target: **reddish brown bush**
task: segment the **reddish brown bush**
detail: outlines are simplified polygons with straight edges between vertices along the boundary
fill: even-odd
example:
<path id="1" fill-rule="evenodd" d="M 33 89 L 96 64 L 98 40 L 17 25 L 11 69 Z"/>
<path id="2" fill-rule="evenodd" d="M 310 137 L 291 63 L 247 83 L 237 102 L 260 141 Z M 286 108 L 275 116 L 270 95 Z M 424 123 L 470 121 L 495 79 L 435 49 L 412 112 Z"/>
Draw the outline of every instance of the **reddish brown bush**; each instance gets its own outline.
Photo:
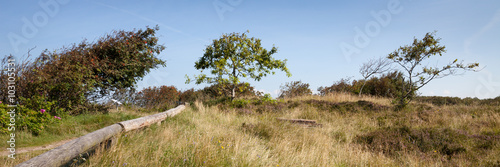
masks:
<path id="1" fill-rule="evenodd" d="M 146 88 L 139 92 L 136 98 L 136 103 L 140 106 L 148 109 L 152 109 L 160 111 L 168 109 L 176 106 L 178 101 L 179 101 L 180 93 L 174 86 L 162 86 L 158 87 L 150 87 Z"/>
<path id="2" fill-rule="evenodd" d="M 83 42 L 51 52 L 46 50 L 38 57 L 31 62 L 27 61 L 17 63 L 21 63 L 18 67 L 16 76 L 18 77 L 16 84 L 18 97 L 30 98 L 34 96 L 41 96 L 41 98 L 49 102 L 55 102 L 55 108 L 60 108 L 70 110 L 88 105 L 94 100 L 102 97 L 117 89 L 133 87 L 137 81 L 146 75 L 150 69 L 155 68 L 159 65 L 165 65 L 165 62 L 155 57 L 166 47 L 157 44 L 158 39 L 154 35 L 158 27 L 153 28 L 146 28 L 146 30 L 120 31 L 114 31 L 110 34 L 98 39 L 97 42 L 88 42 L 84 40 Z M 1 84 L 0 89 L 1 97 L 6 97 L 6 88 L 1 86 L 8 84 Z M 0 76 L 3 82 L 6 77 L 5 73 L 0 72 Z M 23 100 L 19 102 L 23 105 Z"/>

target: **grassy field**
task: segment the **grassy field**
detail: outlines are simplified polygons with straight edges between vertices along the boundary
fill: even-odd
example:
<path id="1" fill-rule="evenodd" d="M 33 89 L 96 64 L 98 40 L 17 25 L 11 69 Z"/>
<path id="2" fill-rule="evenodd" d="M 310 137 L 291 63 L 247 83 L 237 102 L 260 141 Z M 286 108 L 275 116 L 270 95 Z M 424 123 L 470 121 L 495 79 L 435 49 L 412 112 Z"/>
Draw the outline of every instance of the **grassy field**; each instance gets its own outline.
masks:
<path id="1" fill-rule="evenodd" d="M 396 112 L 392 110 L 389 99 L 366 97 L 360 98 L 356 96 L 339 94 L 325 97 L 312 96 L 289 99 L 276 102 L 245 102 L 231 105 L 223 104 L 208 106 L 197 101 L 180 114 L 167 120 L 160 125 L 154 125 L 147 129 L 121 134 L 117 145 L 105 151 L 98 150 L 96 154 L 85 160 L 81 166 L 500 166 L 500 106 L 477 105 L 473 106 L 460 105 L 446 106 L 435 106 L 425 103 L 413 103 L 405 110 Z M 320 127 L 311 127 L 277 120 L 276 118 L 311 119 L 323 125 Z"/>

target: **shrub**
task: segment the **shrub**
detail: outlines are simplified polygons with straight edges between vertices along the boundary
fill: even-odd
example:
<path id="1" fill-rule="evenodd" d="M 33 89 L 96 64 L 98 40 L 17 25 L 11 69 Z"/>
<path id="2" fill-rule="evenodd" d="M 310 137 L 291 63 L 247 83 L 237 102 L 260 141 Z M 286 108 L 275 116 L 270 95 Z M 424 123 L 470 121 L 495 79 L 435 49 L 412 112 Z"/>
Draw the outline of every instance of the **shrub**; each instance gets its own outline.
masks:
<path id="1" fill-rule="evenodd" d="M 159 111 L 167 110 L 168 109 L 176 106 L 179 99 L 180 94 L 177 89 L 173 86 L 161 86 L 159 87 L 149 87 L 144 89 L 138 93 L 137 98 L 137 103 L 138 105 L 147 109 L 151 109 Z"/>
<path id="2" fill-rule="evenodd" d="M 482 99 L 466 97 L 467 98 L 451 97 L 431 96 L 420 96 L 416 98 L 416 101 L 428 103 L 439 106 L 446 105 L 456 105 L 460 104 L 467 105 L 482 105 L 499 106 L 500 104 L 500 96 L 492 99 Z"/>
<path id="3" fill-rule="evenodd" d="M 213 84 L 213 85 L 206 87 L 205 88 L 201 90 L 203 94 L 207 96 L 212 98 L 225 97 L 230 97 L 232 92 L 231 88 L 222 84 Z M 248 96 L 257 96 L 258 94 L 254 89 L 249 83 L 241 83 L 237 85 L 237 89 L 240 91 L 236 91 L 237 95 L 237 96 L 241 97 Z"/>
<path id="4" fill-rule="evenodd" d="M 428 128 L 416 129 L 404 126 L 402 127 L 393 127 L 380 129 L 355 137 L 354 141 L 364 145 L 373 152 L 380 152 L 390 156 L 395 156 L 406 153 L 411 152 L 419 154 L 440 154 L 450 159 L 453 157 L 461 157 L 466 156 L 471 161 L 477 161 L 481 159 L 481 153 L 485 152 L 492 149 L 495 142 L 498 142 L 498 137 L 493 134 L 471 135 L 463 131 L 446 128 Z"/>
<path id="5" fill-rule="evenodd" d="M 197 91 L 192 88 L 181 92 L 180 94 L 179 101 L 184 102 L 195 102 L 197 100 L 204 100 L 203 96 L 202 98 L 202 93 L 201 91 Z"/>
<path id="6" fill-rule="evenodd" d="M 389 97 L 392 98 L 396 97 L 401 93 L 402 87 L 402 78 L 403 74 L 400 72 L 393 72 L 389 73 L 386 73 L 379 77 L 373 77 L 366 81 L 366 85 L 364 91 L 366 93 L 373 96 L 385 97 Z M 414 96 L 415 94 L 411 95 Z"/>
<path id="7" fill-rule="evenodd" d="M 16 92 L 18 97 L 30 98 L 34 96 L 41 96 L 47 99 L 47 101 L 53 101 L 56 107 L 68 111 L 88 105 L 96 100 L 105 96 L 111 91 L 122 88 L 130 88 L 140 79 L 146 75 L 152 69 L 166 63 L 156 57 L 165 47 L 156 43 L 158 40 L 154 32 L 160 28 L 156 27 L 143 30 L 123 31 L 114 31 L 110 34 L 100 38 L 95 42 L 90 43 L 86 41 L 54 51 L 45 50 L 31 62 L 27 61 L 15 63 L 19 65 L 16 70 L 16 75 L 18 79 L 16 82 Z M 0 85 L 1 100 L 5 101 L 7 96 L 6 82 Z M 7 76 L 3 69 L 0 73 L 1 81 L 6 81 Z M 5 57 L 2 61 L 2 67 L 6 62 Z M 21 99 L 20 103 L 24 103 Z"/>
<path id="8" fill-rule="evenodd" d="M 16 117 L 15 118 L 15 126 L 16 130 L 26 130 L 31 132 L 35 135 L 42 133 L 43 129 L 58 120 L 63 112 L 55 106 L 55 102 L 47 102 L 43 97 L 35 96 L 29 99 L 25 99 L 21 97 L 25 105 L 17 105 L 17 107 L 8 107 L 4 104 L 0 104 L 1 120 L 2 126 L 0 132 L 5 133 L 8 131 L 8 125 L 10 122 L 10 115 L 6 113 L 14 109 Z M 35 107 L 37 109 L 31 109 Z"/>
<path id="9" fill-rule="evenodd" d="M 294 82 L 285 83 L 285 85 L 280 86 L 280 93 L 279 98 L 290 98 L 299 96 L 310 95 L 312 94 L 312 92 L 309 87 L 309 84 L 307 83 L 303 83 L 300 81 L 292 81 Z"/>
<path id="10" fill-rule="evenodd" d="M 344 79 L 343 77 L 341 80 L 328 87 L 319 87 L 318 90 L 320 95 L 326 95 L 337 92 L 348 93 L 353 93 L 355 89 L 354 89 L 353 85 L 355 84 L 351 83 L 350 78 Z"/>
<path id="11" fill-rule="evenodd" d="M 363 94 L 366 94 L 374 96 L 394 98 L 399 96 L 401 92 L 402 88 L 402 78 L 403 74 L 400 72 L 395 71 L 395 72 L 386 73 L 379 77 L 373 77 L 366 81 L 365 85 L 363 89 Z M 330 93 L 339 92 L 346 93 L 359 94 L 359 91 L 363 84 L 364 80 L 354 80 L 350 81 L 350 77 L 346 79 L 342 79 L 331 86 L 327 87 L 320 87 L 318 90 L 321 95 L 325 95 Z M 417 94 L 412 94 L 412 97 L 416 95 Z"/>

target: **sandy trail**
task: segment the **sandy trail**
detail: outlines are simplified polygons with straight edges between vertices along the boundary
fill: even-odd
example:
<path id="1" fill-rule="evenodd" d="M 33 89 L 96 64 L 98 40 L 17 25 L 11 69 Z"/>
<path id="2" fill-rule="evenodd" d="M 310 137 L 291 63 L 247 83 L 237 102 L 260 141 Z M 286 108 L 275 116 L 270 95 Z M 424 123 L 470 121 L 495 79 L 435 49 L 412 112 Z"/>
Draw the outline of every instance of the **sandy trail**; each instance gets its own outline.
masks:
<path id="1" fill-rule="evenodd" d="M 76 139 L 76 136 L 75 138 L 64 140 L 48 144 L 49 145 L 40 146 L 28 147 L 20 148 L 16 148 L 16 152 L 14 153 L 19 154 L 24 153 L 32 151 L 45 150 L 49 150 L 55 148 L 64 144 L 72 140 Z M 10 154 L 10 152 L 8 151 L 2 151 L 1 153 L 0 151 L 0 156 L 6 156 Z"/>

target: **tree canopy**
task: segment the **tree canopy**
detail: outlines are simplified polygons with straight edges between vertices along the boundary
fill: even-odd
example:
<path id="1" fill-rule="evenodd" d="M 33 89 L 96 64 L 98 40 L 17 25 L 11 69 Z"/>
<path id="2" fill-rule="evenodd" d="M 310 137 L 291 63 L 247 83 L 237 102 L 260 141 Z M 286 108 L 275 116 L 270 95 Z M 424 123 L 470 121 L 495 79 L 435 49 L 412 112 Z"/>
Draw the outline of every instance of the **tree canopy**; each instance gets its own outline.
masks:
<path id="1" fill-rule="evenodd" d="M 204 55 L 196 62 L 194 67 L 202 72 L 208 69 L 213 76 L 208 76 L 203 73 L 195 77 L 197 85 L 204 82 L 209 83 L 217 83 L 229 86 L 232 88 L 232 96 L 234 99 L 236 86 L 241 82 L 240 78 L 250 77 L 256 81 L 260 81 L 261 79 L 269 74 L 275 74 L 275 69 L 283 71 L 289 76 L 291 75 L 286 65 L 286 60 L 277 60 L 271 56 L 277 52 L 277 48 L 273 46 L 269 51 L 261 46 L 261 40 L 253 37 L 249 38 L 245 33 L 231 33 L 229 34 L 224 34 L 218 39 L 213 40 L 212 44 L 206 47 Z M 187 77 L 187 83 L 191 82 L 190 78 Z"/>

